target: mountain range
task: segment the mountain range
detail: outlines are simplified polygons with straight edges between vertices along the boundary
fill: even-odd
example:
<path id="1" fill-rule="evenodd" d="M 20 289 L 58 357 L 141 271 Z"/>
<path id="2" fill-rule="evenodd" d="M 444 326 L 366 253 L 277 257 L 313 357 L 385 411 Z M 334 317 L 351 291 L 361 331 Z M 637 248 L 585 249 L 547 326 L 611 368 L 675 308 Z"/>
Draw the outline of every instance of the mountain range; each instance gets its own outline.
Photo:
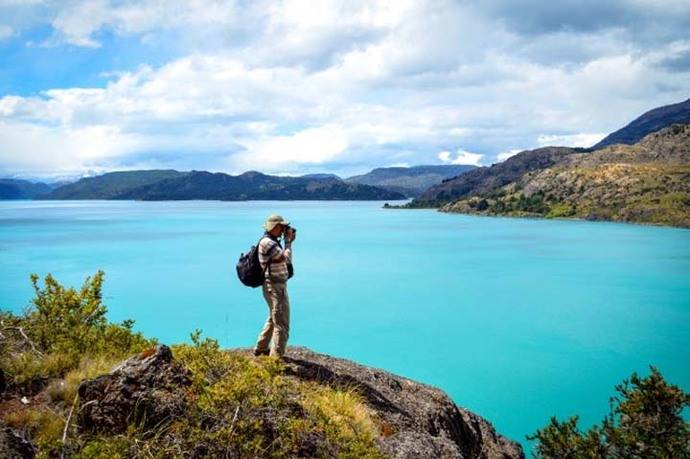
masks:
<path id="1" fill-rule="evenodd" d="M 309 174 L 297 177 L 273 176 L 253 171 L 238 175 L 200 171 L 183 172 L 172 170 L 121 171 L 81 179 L 72 183 L 51 185 L 11 179 L 0 179 L 0 199 L 114 199 L 159 200 L 209 199 L 220 200 L 388 200 L 415 199 L 401 207 L 436 207 L 446 211 L 517 215 L 573 216 L 685 225 L 682 215 L 688 178 L 684 168 L 688 143 L 682 123 L 690 123 L 690 99 L 682 102 L 650 110 L 590 148 L 548 147 L 520 152 L 503 162 L 486 167 L 462 165 L 445 165 L 377 168 L 365 174 L 342 179 L 334 174 Z M 635 180 L 613 194 L 605 193 L 585 206 L 584 200 L 589 188 L 600 190 L 624 186 L 614 170 L 627 170 Z M 625 145 L 632 145 L 628 155 L 610 161 L 601 158 L 613 158 L 610 148 L 625 149 Z M 680 156 L 665 156 L 663 152 L 669 142 Z M 649 134 L 664 131 L 668 141 L 661 142 Z M 578 193 L 558 186 L 577 183 Z M 638 204 L 632 206 L 628 199 L 634 198 Z M 649 210 L 654 205 L 665 212 Z M 659 155 L 654 161 L 647 159 Z"/>
<path id="2" fill-rule="evenodd" d="M 0 200 L 13 199 L 32 199 L 50 192 L 55 187 L 48 184 L 39 182 L 37 183 L 26 180 L 12 179 L 0 179 Z"/>
<path id="3" fill-rule="evenodd" d="M 477 168 L 476 166 L 468 165 L 431 165 L 427 166 L 397 167 L 376 168 L 368 173 L 347 178 L 345 182 L 376 186 L 401 193 L 408 197 L 417 197 L 430 187 L 447 179 L 455 177 Z"/>
<path id="4" fill-rule="evenodd" d="M 648 135 L 634 145 L 616 144 L 591 152 L 566 152 L 553 164 L 548 167 L 527 171 L 508 183 L 482 191 L 474 190 L 472 195 L 451 202 L 441 207 L 440 211 L 490 215 L 563 217 L 583 218 L 590 220 L 608 220 L 690 227 L 690 124 L 676 124 Z"/>
<path id="5" fill-rule="evenodd" d="M 0 180 L 0 196 L 4 199 L 123 199 L 146 200 L 179 200 L 200 199 L 233 200 L 399 200 L 416 195 L 428 186 L 471 169 L 475 166 L 438 165 L 426 166 L 379 168 L 363 175 L 343 179 L 333 174 L 309 174 L 297 177 L 274 176 L 252 171 L 237 175 L 199 171 L 154 170 L 118 171 L 81 179 L 74 182 L 57 186 L 12 179 L 3 180 L 7 183 L 4 191 Z"/>
<path id="6" fill-rule="evenodd" d="M 75 182 L 63 185 L 38 198 L 43 199 L 119 199 L 122 194 L 138 188 L 164 180 L 182 177 L 186 173 L 173 170 L 142 170 L 140 171 L 116 171 L 97 176 L 83 178 Z"/>
<path id="7" fill-rule="evenodd" d="M 107 173 L 99 176 L 86 178 L 58 188 L 38 198 L 43 199 L 110 199 L 133 200 L 227 200 L 231 201 L 244 200 L 395 200 L 406 199 L 402 194 L 373 186 L 347 183 L 340 179 L 329 175 L 311 175 L 300 177 L 287 177 L 273 176 L 251 171 L 235 176 L 222 173 L 214 173 L 203 171 L 180 172 L 172 170 L 147 170 L 145 171 L 127 171 Z"/>

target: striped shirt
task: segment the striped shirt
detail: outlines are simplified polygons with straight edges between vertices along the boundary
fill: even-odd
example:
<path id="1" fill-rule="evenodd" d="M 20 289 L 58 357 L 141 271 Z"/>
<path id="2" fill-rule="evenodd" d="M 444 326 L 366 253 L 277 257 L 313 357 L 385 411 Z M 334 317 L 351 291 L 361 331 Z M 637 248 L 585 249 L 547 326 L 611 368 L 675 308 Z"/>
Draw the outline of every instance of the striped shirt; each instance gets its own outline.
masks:
<path id="1" fill-rule="evenodd" d="M 278 282 L 286 282 L 288 279 L 288 270 L 287 263 L 292 260 L 291 255 L 291 244 L 287 244 L 284 250 L 278 241 L 270 235 L 265 234 L 259 243 L 259 261 L 267 279 Z M 266 270 L 267 262 L 270 266 Z"/>

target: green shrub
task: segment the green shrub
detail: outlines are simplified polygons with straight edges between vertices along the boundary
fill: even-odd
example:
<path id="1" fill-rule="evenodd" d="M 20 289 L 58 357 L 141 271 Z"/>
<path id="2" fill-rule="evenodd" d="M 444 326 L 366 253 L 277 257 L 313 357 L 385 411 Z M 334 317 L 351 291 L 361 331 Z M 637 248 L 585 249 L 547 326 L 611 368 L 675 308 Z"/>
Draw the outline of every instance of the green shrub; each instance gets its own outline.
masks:
<path id="1" fill-rule="evenodd" d="M 546 216 L 548 218 L 554 218 L 569 217 L 574 215 L 575 213 L 574 207 L 570 203 L 560 202 L 551 206 Z"/>
<path id="2" fill-rule="evenodd" d="M 123 358 L 153 345 L 155 340 L 146 339 L 139 333 L 132 330 L 134 322 L 129 319 L 120 324 L 109 323 L 106 318 L 107 308 L 102 302 L 101 291 L 104 273 L 99 270 L 95 275 L 86 279 L 81 289 L 65 288 L 49 273 L 44 280 L 44 286 L 40 286 L 36 273 L 31 276 L 35 296 L 23 314 L 18 316 L 7 312 L 0 313 L 0 325 L 4 338 L 0 342 L 0 368 L 4 369 L 14 385 L 28 387 L 41 380 L 59 377 L 78 367 L 83 359 L 111 357 Z"/>
<path id="3" fill-rule="evenodd" d="M 107 308 L 102 302 L 102 285 L 105 274 L 100 270 L 94 275 L 87 278 L 79 291 L 73 288 L 65 288 L 49 274 L 45 277 L 43 287 L 38 286 L 38 275 L 32 274 L 31 279 L 35 294 L 32 305 L 24 319 L 27 332 L 34 340 L 38 347 L 47 352 L 75 353 L 81 355 L 88 353 L 111 353 L 120 355 L 136 352 L 151 345 L 151 341 L 144 338 L 141 334 L 132 332 L 133 320 L 127 320 L 120 324 L 109 323 L 106 318 Z"/>
<path id="4" fill-rule="evenodd" d="M 677 459 L 690 458 L 690 424 L 682 418 L 683 410 L 690 407 L 690 395 L 678 387 L 667 383 L 657 369 L 652 366 L 650 375 L 643 379 L 634 373 L 629 379 L 616 386 L 617 395 L 611 398 L 610 412 L 600 425 L 594 426 L 584 433 L 578 428 L 578 416 L 572 417 L 562 423 L 553 417 L 547 426 L 526 438 L 537 441 L 534 455 L 538 458 L 590 458 L 594 459 L 623 458 L 639 459 L 672 458 Z"/>

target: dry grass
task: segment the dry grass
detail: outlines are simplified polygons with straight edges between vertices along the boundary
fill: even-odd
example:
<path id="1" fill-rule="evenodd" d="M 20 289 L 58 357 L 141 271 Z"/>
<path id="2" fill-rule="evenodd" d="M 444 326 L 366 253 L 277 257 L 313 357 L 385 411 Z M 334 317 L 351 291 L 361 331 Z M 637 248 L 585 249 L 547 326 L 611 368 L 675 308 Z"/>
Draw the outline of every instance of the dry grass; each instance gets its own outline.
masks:
<path id="1" fill-rule="evenodd" d="M 18 430 L 24 432 L 38 444 L 39 448 L 44 445 L 54 445 L 60 442 L 65 424 L 65 418 L 62 413 L 57 410 L 54 411 L 45 405 L 33 406 L 22 407 L 3 414 L 2 418 L 8 426 Z"/>
<path id="2" fill-rule="evenodd" d="M 304 408 L 309 412 L 323 416 L 338 427 L 343 435 L 354 438 L 367 437 L 372 438 L 377 435 L 378 429 L 371 411 L 364 403 L 359 395 L 353 390 L 342 390 L 329 388 L 321 386 L 317 386 L 305 391 L 307 395 L 303 403 Z"/>
<path id="3" fill-rule="evenodd" d="M 90 356 L 82 359 L 77 368 L 70 371 L 61 379 L 56 380 L 47 386 L 46 393 L 52 402 L 64 402 L 71 403 L 77 394 L 78 387 L 81 382 L 86 379 L 91 379 L 102 374 L 109 372 L 111 368 L 122 359 L 101 355 L 99 356 Z"/>

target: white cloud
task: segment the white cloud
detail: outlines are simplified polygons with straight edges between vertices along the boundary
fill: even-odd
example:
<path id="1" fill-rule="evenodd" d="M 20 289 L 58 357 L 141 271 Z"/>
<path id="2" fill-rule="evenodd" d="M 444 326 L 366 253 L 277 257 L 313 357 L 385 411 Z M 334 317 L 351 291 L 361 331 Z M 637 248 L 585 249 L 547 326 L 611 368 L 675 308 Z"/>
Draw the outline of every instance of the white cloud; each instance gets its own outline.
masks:
<path id="1" fill-rule="evenodd" d="M 459 165 L 474 165 L 479 166 L 484 155 L 483 154 L 473 153 L 462 149 L 458 149 L 454 158 L 452 153 L 448 151 L 443 151 L 439 152 L 437 156 L 443 163 Z"/>
<path id="2" fill-rule="evenodd" d="M 341 127 L 334 125 L 327 125 L 316 128 L 309 128 L 290 135 L 281 135 L 258 140 L 248 139 L 245 145 L 246 151 L 231 158 L 231 163 L 234 169 L 238 170 L 255 169 L 275 171 L 291 166 L 321 164 L 333 160 L 343 153 L 348 146 L 348 137 Z"/>
<path id="3" fill-rule="evenodd" d="M 95 57 L 109 51 L 109 36 L 139 37 L 142 56 L 163 47 L 176 56 L 163 64 L 109 70 L 101 87 L 62 87 L 59 83 L 34 94 L 0 96 L 0 121 L 10 135 L 0 137 L 0 166 L 3 170 L 41 166 L 41 159 L 27 161 L 20 151 L 62 157 L 48 162 L 55 170 L 141 164 L 192 167 L 236 171 L 244 167 L 274 172 L 296 171 L 300 168 L 360 169 L 394 163 L 417 164 L 428 162 L 428 154 L 459 144 L 468 150 L 440 152 L 439 160 L 448 163 L 478 164 L 486 158 L 506 159 L 516 144 L 528 148 L 549 144 L 591 146 L 604 132 L 616 129 L 651 107 L 683 100 L 690 91 L 689 69 L 681 71 L 690 43 L 668 29 L 652 48 L 638 30 L 648 30 L 642 21 L 629 30 L 614 17 L 615 27 L 603 26 L 543 24 L 544 30 L 521 30 L 517 16 L 532 20 L 543 9 L 547 13 L 538 24 L 562 13 L 545 4 L 526 11 L 495 1 L 493 7 L 463 2 L 304 0 L 238 2 L 234 0 L 78 0 L 34 3 L 0 0 L 0 17 L 11 19 L 13 37 L 35 24 L 52 25 L 51 44 L 87 47 Z M 634 10 L 649 8 L 660 25 L 673 23 L 650 5 L 638 3 Z M 95 144 L 88 156 L 75 140 L 76 133 Z M 675 58 L 675 72 L 666 71 L 661 64 Z M 50 139 L 52 150 L 41 144 L 40 135 Z M 174 162 L 176 154 L 187 159 Z"/>
<path id="4" fill-rule="evenodd" d="M 72 2 L 65 2 L 55 9 L 52 25 L 55 35 L 47 44 L 58 44 L 62 42 L 77 46 L 90 47 L 100 47 L 101 43 L 96 36 L 103 30 L 109 30 L 121 35 L 136 35 L 140 34 L 149 39 L 146 34 L 156 31 L 175 29 L 193 31 L 200 36 L 205 34 L 210 29 L 218 29 L 236 26 L 238 24 L 234 0 L 197 0 L 193 1 L 149 0 L 127 0 L 120 2 L 109 0 L 79 0 Z"/>
<path id="5" fill-rule="evenodd" d="M 0 41 L 10 38 L 14 35 L 14 30 L 12 27 L 5 25 L 0 24 Z"/>
<path id="6" fill-rule="evenodd" d="M 592 146 L 604 138 L 607 135 L 604 133 L 577 133 L 579 134 L 563 135 L 540 135 L 537 139 L 538 146 L 557 146 L 578 147 L 582 147 L 584 148 Z"/>
<path id="7" fill-rule="evenodd" d="M 92 38 L 92 34 L 100 29 L 106 21 L 109 13 L 108 6 L 105 0 L 88 0 L 71 5 L 59 12 L 52 23 L 54 29 L 66 42 L 74 45 L 94 48 L 100 46 L 99 42 Z"/>
<path id="8" fill-rule="evenodd" d="M 59 128 L 19 122 L 0 122 L 0 162 L 5 170 L 9 164 L 11 169 L 25 172 L 58 171 L 76 171 L 97 168 L 107 159 L 134 152 L 141 146 L 142 139 L 132 135 L 125 135 L 116 128 L 108 126 L 92 126 L 80 128 Z"/>

